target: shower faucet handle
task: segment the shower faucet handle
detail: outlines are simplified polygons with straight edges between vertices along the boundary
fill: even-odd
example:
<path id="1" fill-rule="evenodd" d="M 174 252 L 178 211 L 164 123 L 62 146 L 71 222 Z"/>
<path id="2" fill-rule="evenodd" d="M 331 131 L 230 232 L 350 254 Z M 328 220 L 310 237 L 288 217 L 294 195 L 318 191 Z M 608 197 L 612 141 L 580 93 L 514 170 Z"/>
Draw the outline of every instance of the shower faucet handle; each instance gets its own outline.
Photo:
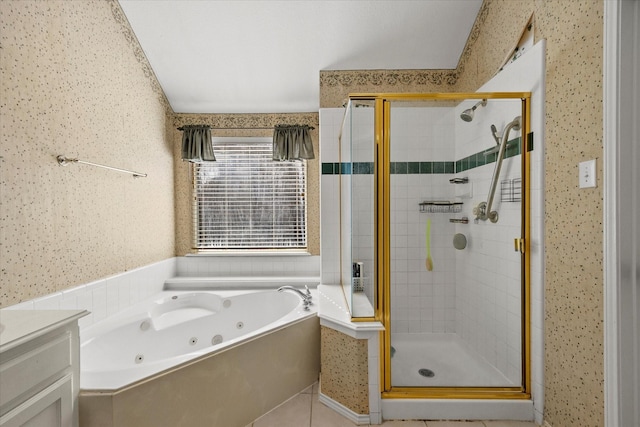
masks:
<path id="1" fill-rule="evenodd" d="M 477 218 L 484 220 L 486 219 L 486 202 L 482 202 L 477 205 L 473 207 L 472 212 L 476 217 Z"/>

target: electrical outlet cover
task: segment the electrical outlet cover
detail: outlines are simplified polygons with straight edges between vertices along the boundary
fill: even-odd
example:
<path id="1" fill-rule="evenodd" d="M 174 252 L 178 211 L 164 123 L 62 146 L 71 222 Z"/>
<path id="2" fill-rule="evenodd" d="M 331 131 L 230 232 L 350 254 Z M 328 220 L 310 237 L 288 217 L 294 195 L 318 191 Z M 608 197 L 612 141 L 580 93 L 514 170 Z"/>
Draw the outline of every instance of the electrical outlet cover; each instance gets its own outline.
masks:
<path id="1" fill-rule="evenodd" d="M 596 163 L 595 159 L 593 160 L 585 161 L 579 163 L 579 188 L 589 188 L 596 187 Z"/>

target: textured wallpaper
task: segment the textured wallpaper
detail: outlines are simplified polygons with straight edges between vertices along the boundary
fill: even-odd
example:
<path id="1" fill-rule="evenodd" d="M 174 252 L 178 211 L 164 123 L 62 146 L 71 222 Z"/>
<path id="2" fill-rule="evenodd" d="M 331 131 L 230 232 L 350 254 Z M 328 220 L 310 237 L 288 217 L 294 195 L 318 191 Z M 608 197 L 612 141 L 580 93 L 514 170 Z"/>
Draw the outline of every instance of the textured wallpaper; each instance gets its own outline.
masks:
<path id="1" fill-rule="evenodd" d="M 338 402 L 358 414 L 369 414 L 369 398 L 367 362 L 368 358 L 367 340 L 352 338 L 333 329 L 321 326 L 321 392 L 326 396 Z"/>
<path id="2" fill-rule="evenodd" d="M 553 427 L 595 427 L 604 425 L 603 321 L 602 224 L 602 182 L 597 188 L 578 189 L 577 164 L 585 159 L 602 159 L 602 112 L 603 2 L 599 0 L 570 1 L 556 0 L 536 1 L 492 0 L 484 3 L 487 10 L 485 24 L 467 61 L 467 68 L 459 75 L 457 90 L 472 90 L 491 77 L 514 44 L 533 12 L 535 40 L 546 39 L 545 146 L 545 350 L 545 420 Z M 597 176 L 602 177 L 601 160 L 597 160 L 598 168 Z"/>
<path id="3" fill-rule="evenodd" d="M 0 1 L 0 121 L 1 125 L 0 196 L 0 308 L 174 256 L 173 158 L 171 145 L 166 136 L 167 103 L 116 1 Z M 135 179 L 128 175 L 80 164 L 60 167 L 54 158 L 60 154 L 88 161 L 147 173 L 149 177 Z"/>

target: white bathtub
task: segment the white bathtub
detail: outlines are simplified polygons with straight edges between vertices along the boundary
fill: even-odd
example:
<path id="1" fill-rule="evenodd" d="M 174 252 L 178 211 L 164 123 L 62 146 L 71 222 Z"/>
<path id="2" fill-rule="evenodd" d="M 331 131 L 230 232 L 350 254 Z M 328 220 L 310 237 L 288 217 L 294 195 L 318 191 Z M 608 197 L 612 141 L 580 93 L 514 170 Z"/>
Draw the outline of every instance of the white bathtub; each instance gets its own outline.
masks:
<path id="1" fill-rule="evenodd" d="M 116 390 L 197 359 L 214 354 L 316 315 L 315 303 L 308 312 L 303 310 L 301 297 L 291 292 L 263 290 L 228 290 L 164 291 L 116 315 L 81 330 L 81 365 L 80 386 L 81 390 Z"/>

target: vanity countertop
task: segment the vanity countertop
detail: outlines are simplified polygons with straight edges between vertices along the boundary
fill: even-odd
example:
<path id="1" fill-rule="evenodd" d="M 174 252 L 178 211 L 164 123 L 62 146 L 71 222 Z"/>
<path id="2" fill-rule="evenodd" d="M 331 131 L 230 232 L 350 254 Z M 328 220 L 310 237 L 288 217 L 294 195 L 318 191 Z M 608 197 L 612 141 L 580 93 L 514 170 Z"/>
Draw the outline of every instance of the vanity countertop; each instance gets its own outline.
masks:
<path id="1" fill-rule="evenodd" d="M 88 314 L 87 310 L 20 310 L 2 309 L 0 312 L 0 352 L 4 352 L 38 336 L 42 335 L 60 326 L 69 322 L 74 321 Z"/>

